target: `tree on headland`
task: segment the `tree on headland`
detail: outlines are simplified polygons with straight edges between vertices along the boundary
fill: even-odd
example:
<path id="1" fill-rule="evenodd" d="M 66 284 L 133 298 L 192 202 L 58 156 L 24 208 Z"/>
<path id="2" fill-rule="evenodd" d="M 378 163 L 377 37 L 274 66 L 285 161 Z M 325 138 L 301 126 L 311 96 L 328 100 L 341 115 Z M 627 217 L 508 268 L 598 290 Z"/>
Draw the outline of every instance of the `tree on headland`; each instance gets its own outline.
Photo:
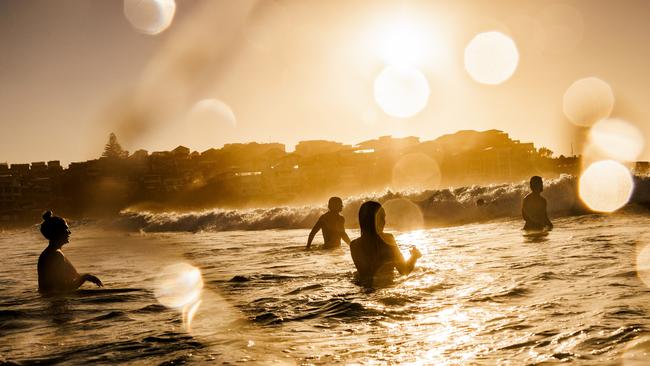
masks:
<path id="1" fill-rule="evenodd" d="M 552 158 L 553 152 L 549 149 L 545 147 L 541 147 L 538 151 L 540 157 L 547 158 Z"/>
<path id="2" fill-rule="evenodd" d="M 102 157 L 106 158 L 115 159 L 122 159 L 128 157 L 128 151 L 122 149 L 121 145 L 119 143 L 115 134 L 111 133 L 109 136 L 109 139 L 107 145 L 106 143 Z"/>

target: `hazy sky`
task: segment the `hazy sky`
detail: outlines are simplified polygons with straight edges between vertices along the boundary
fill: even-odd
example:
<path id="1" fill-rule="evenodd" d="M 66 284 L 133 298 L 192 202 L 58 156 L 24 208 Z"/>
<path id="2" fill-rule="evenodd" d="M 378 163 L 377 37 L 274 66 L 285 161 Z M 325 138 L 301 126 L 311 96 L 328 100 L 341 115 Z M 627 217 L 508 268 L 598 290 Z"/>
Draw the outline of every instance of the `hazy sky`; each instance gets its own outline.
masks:
<path id="1" fill-rule="evenodd" d="M 351 143 L 389 134 L 396 136 L 416 135 L 426 140 L 461 129 L 502 129 L 515 138 L 567 154 L 581 133 L 562 114 L 562 97 L 568 87 L 579 78 L 596 76 L 610 84 L 617 100 L 612 115 L 632 122 L 650 139 L 650 74 L 647 69 L 650 64 L 650 1 L 570 1 L 438 1 L 434 2 L 384 1 L 177 1 L 176 15 L 169 29 L 155 36 L 139 33 L 124 16 L 122 1 L 81 0 L 43 1 L 0 0 L 0 160 L 12 163 L 60 159 L 65 163 L 98 157 L 110 132 L 114 131 L 126 149 L 167 150 L 181 144 L 200 151 L 230 142 L 283 142 L 290 151 L 298 140 L 327 139 Z M 373 82 L 385 66 L 381 51 L 392 31 L 403 26 L 420 31 L 414 37 L 418 52 L 417 67 L 426 77 L 431 93 L 425 108 L 413 117 L 404 119 L 387 116 L 373 99 Z M 519 51 L 519 64 L 513 76 L 501 85 L 481 85 L 472 80 L 463 67 L 463 51 L 475 34 L 491 30 L 501 31 L 513 38 Z M 194 103 L 207 98 L 217 98 L 225 104 L 204 104 L 197 108 Z M 642 158 L 650 158 L 648 147 Z"/>

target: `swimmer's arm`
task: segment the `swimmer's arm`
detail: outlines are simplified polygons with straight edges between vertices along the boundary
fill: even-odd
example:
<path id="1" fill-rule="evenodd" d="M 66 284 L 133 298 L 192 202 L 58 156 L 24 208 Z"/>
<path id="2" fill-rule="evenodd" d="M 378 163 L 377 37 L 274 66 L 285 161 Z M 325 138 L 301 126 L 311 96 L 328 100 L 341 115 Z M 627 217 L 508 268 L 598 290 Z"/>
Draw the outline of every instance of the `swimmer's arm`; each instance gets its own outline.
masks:
<path id="1" fill-rule="evenodd" d="M 314 238 L 317 233 L 322 227 L 322 216 L 320 217 L 316 223 L 309 234 L 307 243 L 306 248 L 309 249 Z"/>
<path id="2" fill-rule="evenodd" d="M 552 229 L 553 229 L 553 225 L 548 216 L 547 211 L 547 203 L 545 199 L 543 201 L 543 210 L 545 223 L 544 224 L 549 230 Z"/>
<path id="3" fill-rule="evenodd" d="M 344 228 L 342 234 L 342 238 L 349 246 L 351 243 L 351 241 L 349 237 L 345 231 L 345 229 Z"/>
<path id="4" fill-rule="evenodd" d="M 419 257 L 419 250 L 416 255 L 412 249 L 411 256 L 408 261 L 405 260 L 401 252 L 398 247 L 393 235 L 387 234 L 383 239 L 392 247 L 393 253 L 393 258 L 395 266 L 399 273 L 403 275 L 408 275 L 413 271 L 416 262 Z"/>
<path id="5" fill-rule="evenodd" d="M 525 199 L 524 197 L 522 204 L 521 213 L 523 218 L 526 222 L 530 222 L 531 221 L 530 217 L 526 214 L 528 203 L 527 204 L 527 199 L 529 197 L 526 197 Z"/>
<path id="6" fill-rule="evenodd" d="M 401 253 L 398 248 L 399 256 L 395 266 L 400 274 L 405 275 L 406 275 L 410 274 L 413 270 L 418 257 L 412 254 L 408 261 L 405 261 Z"/>
<path id="7" fill-rule="evenodd" d="M 103 284 L 99 278 L 91 274 L 85 273 L 87 274 L 82 274 L 80 277 L 80 282 L 77 288 L 87 281 L 93 283 L 99 287 L 103 287 Z"/>
<path id="8" fill-rule="evenodd" d="M 103 287 L 101 280 L 95 276 L 87 273 L 79 274 L 74 266 L 65 257 L 64 262 L 66 276 L 66 280 L 65 282 L 66 286 L 66 290 L 75 290 L 81 286 L 87 281 L 92 282 L 99 287 Z"/>
<path id="9" fill-rule="evenodd" d="M 73 278 L 68 287 L 66 290 L 70 291 L 75 290 L 82 286 L 85 282 L 91 282 L 95 284 L 99 287 L 103 287 L 103 284 L 100 279 L 95 276 L 91 274 L 86 273 L 84 274 L 78 275 L 77 277 Z"/>
<path id="10" fill-rule="evenodd" d="M 340 225 L 341 234 L 341 238 L 349 245 L 350 245 L 351 241 L 345 230 L 345 226 L 344 222 L 345 222 L 344 218 L 341 218 Z"/>

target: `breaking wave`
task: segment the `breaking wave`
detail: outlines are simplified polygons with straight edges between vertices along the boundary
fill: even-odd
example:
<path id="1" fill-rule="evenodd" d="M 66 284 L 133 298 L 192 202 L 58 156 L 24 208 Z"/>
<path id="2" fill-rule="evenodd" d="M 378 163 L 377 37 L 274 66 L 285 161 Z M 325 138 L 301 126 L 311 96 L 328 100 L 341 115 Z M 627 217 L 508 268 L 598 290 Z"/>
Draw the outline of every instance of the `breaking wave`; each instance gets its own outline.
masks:
<path id="1" fill-rule="evenodd" d="M 357 213 L 361 204 L 368 200 L 375 200 L 385 205 L 390 202 L 399 202 L 402 212 L 397 212 L 397 216 L 409 216 L 414 210 L 421 218 L 421 226 L 446 226 L 488 221 L 498 219 L 519 217 L 522 199 L 529 191 L 528 182 L 500 184 L 482 186 L 470 186 L 446 189 L 402 192 L 387 192 L 350 197 L 344 200 L 344 209 L 342 213 L 346 220 L 346 227 L 357 227 Z M 247 209 L 214 209 L 190 212 L 159 212 L 127 210 L 122 211 L 116 223 L 120 228 L 149 232 L 258 230 L 310 228 L 325 210 L 325 206 L 313 206 Z M 567 175 L 563 175 L 558 178 L 546 180 L 543 194 L 548 202 L 549 215 L 555 217 L 588 212 L 577 196 L 577 178 Z M 631 202 L 644 204 L 650 201 L 650 177 L 638 175 L 635 179 L 635 190 Z M 390 211 L 387 218 L 390 226 Z"/>

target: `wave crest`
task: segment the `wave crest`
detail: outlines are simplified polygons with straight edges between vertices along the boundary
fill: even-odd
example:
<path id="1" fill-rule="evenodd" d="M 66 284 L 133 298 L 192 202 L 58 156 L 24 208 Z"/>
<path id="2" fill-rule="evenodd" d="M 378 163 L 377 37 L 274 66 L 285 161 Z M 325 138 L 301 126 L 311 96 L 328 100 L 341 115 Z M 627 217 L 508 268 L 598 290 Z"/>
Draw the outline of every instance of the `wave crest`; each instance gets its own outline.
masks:
<path id="1" fill-rule="evenodd" d="M 428 226 L 444 226 L 465 224 L 520 216 L 521 200 L 529 191 L 528 182 L 517 183 L 459 187 L 454 189 L 427 190 L 396 193 L 389 191 L 346 198 L 342 214 L 346 220 L 346 227 L 357 227 L 357 213 L 361 204 L 368 200 L 376 200 L 383 204 L 395 200 L 410 202 L 410 207 L 416 207 L 423 220 L 419 223 Z M 123 210 L 117 223 L 120 227 L 132 230 L 141 230 L 149 232 L 184 231 L 194 232 L 205 231 L 257 230 L 311 228 L 318 218 L 326 210 L 324 206 L 285 207 L 248 209 L 215 209 L 191 212 L 167 212 L 157 213 L 146 211 Z M 563 175 L 558 178 L 546 180 L 543 196 L 547 198 L 549 215 L 556 217 L 586 211 L 577 195 L 577 178 L 567 175 Z M 635 177 L 636 189 L 631 201 L 639 203 L 650 202 L 650 177 Z M 397 215 L 407 215 L 399 211 Z"/>

